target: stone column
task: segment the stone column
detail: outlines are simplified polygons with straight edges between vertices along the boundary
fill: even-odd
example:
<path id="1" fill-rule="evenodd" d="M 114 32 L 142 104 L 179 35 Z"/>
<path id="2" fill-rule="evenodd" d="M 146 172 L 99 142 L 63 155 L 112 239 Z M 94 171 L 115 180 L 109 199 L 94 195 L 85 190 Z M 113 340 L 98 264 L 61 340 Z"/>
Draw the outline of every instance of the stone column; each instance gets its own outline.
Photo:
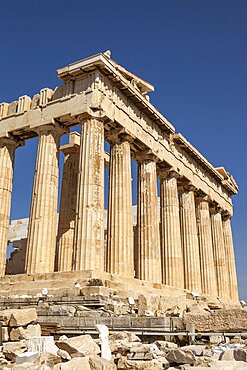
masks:
<path id="1" fill-rule="evenodd" d="M 45 273 L 54 271 L 57 222 L 58 179 L 59 169 L 59 150 L 60 136 L 66 132 L 65 128 L 56 124 L 41 126 L 37 131 L 39 138 L 33 189 L 29 222 L 28 233 L 27 249 L 25 265 L 25 270 L 27 274 L 38 273 Z"/>
<path id="2" fill-rule="evenodd" d="M 213 252 L 212 237 L 211 224 L 209 208 L 209 197 L 201 195 L 197 199 L 197 221 L 199 241 L 200 261 L 201 270 L 201 274 L 202 292 L 210 295 L 217 296 L 217 289 L 215 268 Z"/>
<path id="3" fill-rule="evenodd" d="M 122 134 L 117 137 L 107 139 L 111 144 L 109 183 L 108 223 L 107 232 L 107 272 L 129 277 L 134 277 L 134 255 L 132 213 L 132 195 L 131 172 L 131 161 L 130 144 L 126 135 Z"/>
<path id="4" fill-rule="evenodd" d="M 181 224 L 182 244 L 184 259 L 184 268 L 185 288 L 191 291 L 201 291 L 201 274 L 200 267 L 199 244 L 198 239 L 196 218 L 195 203 L 195 197 L 194 192 L 195 188 L 191 186 L 184 185 L 181 189 L 180 194 L 180 208 Z"/>
<path id="5" fill-rule="evenodd" d="M 57 244 L 56 271 L 72 271 L 72 262 L 73 250 L 74 236 L 76 212 L 76 198 L 78 181 L 79 159 L 80 139 L 80 135 L 76 132 L 70 133 L 69 144 L 63 146 L 59 149 L 64 153 L 65 158 L 64 159 L 63 175 L 62 180 L 61 194 L 58 229 Z"/>
<path id="6" fill-rule="evenodd" d="M 225 248 L 225 252 L 228 264 L 229 283 L 230 299 L 236 302 L 240 301 L 239 300 L 238 291 L 238 287 L 236 269 L 235 261 L 234 248 L 232 235 L 231 222 L 230 220 L 231 216 L 227 213 L 223 214 L 223 232 Z"/>
<path id="7" fill-rule="evenodd" d="M 215 206 L 211 208 L 211 218 L 212 234 L 213 246 L 215 266 L 216 272 L 216 276 L 218 289 L 218 293 L 219 297 L 225 298 L 229 298 L 229 281 L 227 261 L 225 251 L 223 231 L 221 211 L 220 207 Z"/>
<path id="8" fill-rule="evenodd" d="M 164 284 L 180 288 L 184 288 L 184 281 L 183 260 L 180 229 L 179 208 L 177 181 L 178 174 L 173 170 L 164 168 L 159 170 L 158 174 L 160 178 L 160 198 L 161 220 L 161 244 L 162 278 Z"/>
<path id="9" fill-rule="evenodd" d="M 137 269 L 136 274 L 139 279 L 145 280 L 156 283 L 161 283 L 162 280 L 161 275 L 161 258 L 160 235 L 159 226 L 158 207 L 157 188 L 156 165 L 155 159 L 151 157 L 153 159 L 139 158 L 138 177 L 138 194 L 137 217 L 137 230 L 138 235 L 137 240 Z"/>
<path id="10" fill-rule="evenodd" d="M 102 120 L 97 118 L 88 118 L 84 123 L 82 128 L 81 137 L 80 157 L 78 178 L 77 201 L 74 245 L 73 266 L 73 270 L 93 270 L 104 271 L 104 125 Z"/>
<path id="11" fill-rule="evenodd" d="M 18 145 L 14 139 L 5 137 L 0 139 L 0 276 L 4 276 L 5 272 L 6 260 L 7 253 L 8 233 L 9 226 L 10 222 L 10 215 L 12 192 L 13 175 L 14 169 L 14 164 L 15 150 Z"/>

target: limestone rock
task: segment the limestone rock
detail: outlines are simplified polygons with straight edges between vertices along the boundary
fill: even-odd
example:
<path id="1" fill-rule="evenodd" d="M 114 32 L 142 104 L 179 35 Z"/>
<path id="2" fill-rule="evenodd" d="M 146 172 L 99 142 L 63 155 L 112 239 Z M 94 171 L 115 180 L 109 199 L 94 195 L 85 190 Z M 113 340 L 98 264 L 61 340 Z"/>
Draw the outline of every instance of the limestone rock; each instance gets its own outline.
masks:
<path id="1" fill-rule="evenodd" d="M 91 370 L 91 368 L 89 364 L 89 359 L 86 355 L 86 357 L 77 357 L 73 358 L 69 361 L 65 363 L 61 363 L 57 364 L 52 368 L 55 370 Z"/>
<path id="2" fill-rule="evenodd" d="M 241 342 L 241 336 L 236 336 L 232 338 L 231 337 L 230 342 L 232 344 L 240 344 Z"/>
<path id="3" fill-rule="evenodd" d="M 0 313 L 0 322 L 1 322 L 3 326 L 7 326 L 9 325 L 9 321 L 12 314 L 15 310 L 16 309 L 8 309 L 4 310 L 1 310 Z"/>
<path id="4" fill-rule="evenodd" d="M 166 359 L 172 364 L 194 364 L 196 359 L 195 358 L 194 354 L 191 351 L 187 350 L 183 351 L 180 349 L 173 349 L 166 355 Z"/>
<path id="5" fill-rule="evenodd" d="M 130 343 L 125 340 L 113 340 L 115 341 L 110 341 L 109 345 L 110 347 L 111 352 L 114 354 L 120 354 L 125 355 L 129 352 L 131 345 Z M 136 343 L 135 341 L 134 343 Z"/>
<path id="6" fill-rule="evenodd" d="M 129 342 L 139 342 L 141 341 L 139 337 L 133 333 L 132 332 L 128 332 L 125 331 L 121 332 L 115 332 L 110 335 L 109 338 L 110 341 L 121 340 L 125 340 Z"/>
<path id="7" fill-rule="evenodd" d="M 235 349 L 230 349 L 226 351 L 221 354 L 219 359 L 223 361 L 234 361 L 232 360 L 238 361 L 242 361 L 246 362 L 247 360 L 247 354 L 246 350 L 245 350 L 241 348 L 233 348 Z"/>
<path id="8" fill-rule="evenodd" d="M 158 364 L 159 367 L 160 363 L 162 365 L 162 369 L 169 369 L 170 367 L 170 365 L 168 361 L 165 357 L 158 357 L 158 358 L 153 360 L 152 363 L 157 364 Z"/>
<path id="9" fill-rule="evenodd" d="M 121 357 L 118 362 L 117 369 L 122 370 L 122 369 L 137 370 L 161 370 L 164 368 L 163 367 L 162 363 L 158 363 L 156 360 L 146 361 L 141 361 L 129 360 L 124 357 Z"/>
<path id="10" fill-rule="evenodd" d="M 176 343 L 171 342 L 167 341 L 159 340 L 154 342 L 158 347 L 161 351 L 166 352 L 170 349 L 176 348 L 178 347 Z"/>
<path id="11" fill-rule="evenodd" d="M 210 335 L 209 342 L 212 344 L 217 345 L 222 342 L 224 341 L 224 340 L 223 336 L 219 335 L 212 335 L 211 337 Z"/>
<path id="12" fill-rule="evenodd" d="M 9 340 L 9 334 L 8 327 L 2 327 L 2 338 L 3 342 L 8 342 Z"/>
<path id="13" fill-rule="evenodd" d="M 96 354 L 100 353 L 100 349 L 99 347 L 94 341 L 90 335 L 82 335 L 80 336 L 74 337 L 56 342 L 56 345 L 61 349 L 67 351 L 72 358 L 76 356 L 83 356 Z"/>
<path id="14" fill-rule="evenodd" d="M 204 352 L 204 351 L 206 348 L 206 346 L 202 345 L 190 345 L 186 346 L 180 347 L 181 350 L 189 350 L 196 356 L 203 356 Z"/>
<path id="15" fill-rule="evenodd" d="M 89 357 L 89 362 L 91 370 L 113 370 L 117 369 L 116 365 L 112 362 L 106 360 L 96 355 Z"/>
<path id="16" fill-rule="evenodd" d="M 34 308 L 30 308 L 28 309 L 17 309 L 12 311 L 9 322 L 9 326 L 14 327 L 24 326 L 37 321 L 37 314 L 35 309 Z"/>
<path id="17" fill-rule="evenodd" d="M 3 344 L 3 353 L 8 360 L 15 361 L 16 357 L 21 354 L 27 350 L 27 346 L 26 346 L 25 342 L 21 341 L 17 342 L 8 342 Z"/>
<path id="18" fill-rule="evenodd" d="M 35 362 L 35 363 L 43 365 L 47 365 L 51 367 L 51 368 L 56 364 L 60 363 L 61 361 L 61 360 L 60 356 L 47 352 L 43 353 L 42 353 L 39 357 Z"/>
<path id="19" fill-rule="evenodd" d="M 39 324 L 34 325 L 30 324 L 32 325 L 28 325 L 27 328 L 20 327 L 16 328 L 13 328 L 10 332 L 10 340 L 15 341 L 17 341 L 21 339 L 29 339 L 32 337 L 42 336 L 41 335 L 41 328 Z"/>
<path id="20" fill-rule="evenodd" d="M 57 353 L 61 358 L 63 360 L 67 361 L 71 360 L 71 357 L 67 351 L 59 349 Z"/>
<path id="21" fill-rule="evenodd" d="M 238 361 L 219 361 L 214 364 L 215 365 L 216 365 L 215 369 L 220 370 L 247 370 L 247 366 L 246 362 Z M 201 368 L 199 369 L 201 370 Z"/>
<path id="22" fill-rule="evenodd" d="M 16 360 L 16 364 L 21 364 L 25 362 L 27 362 L 31 363 L 35 361 L 39 358 L 39 353 L 37 352 L 24 352 L 17 356 Z"/>
<path id="23" fill-rule="evenodd" d="M 43 366 L 39 364 L 39 365 L 31 363 L 28 363 L 26 362 L 22 364 L 15 364 L 12 368 L 12 370 L 51 370 L 51 367 L 45 365 Z"/>

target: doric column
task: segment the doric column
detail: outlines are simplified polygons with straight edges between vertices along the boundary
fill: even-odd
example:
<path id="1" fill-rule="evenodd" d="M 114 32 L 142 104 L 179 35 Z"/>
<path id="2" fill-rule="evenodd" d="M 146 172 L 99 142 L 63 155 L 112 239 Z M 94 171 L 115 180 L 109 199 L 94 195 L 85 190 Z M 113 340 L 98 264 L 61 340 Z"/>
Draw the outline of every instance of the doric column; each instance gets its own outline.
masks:
<path id="1" fill-rule="evenodd" d="M 227 259 L 228 265 L 229 283 L 230 299 L 236 302 L 240 301 L 239 300 L 238 291 L 238 287 L 236 269 L 235 261 L 234 248 L 232 234 L 231 223 L 230 219 L 231 217 L 228 213 L 223 213 L 223 232 L 225 248 L 225 254 Z"/>
<path id="2" fill-rule="evenodd" d="M 107 270 L 108 272 L 124 276 L 134 277 L 134 257 L 132 213 L 132 195 L 131 172 L 131 158 L 129 137 L 123 134 L 114 137 L 110 137 L 107 139 L 111 144 L 110 162 L 109 183 L 108 225 L 107 230 Z"/>
<path id="3" fill-rule="evenodd" d="M 217 283 L 218 291 L 218 295 L 223 298 L 229 298 L 229 281 L 227 261 L 225 251 L 224 240 L 223 233 L 222 218 L 221 214 L 222 210 L 220 207 L 214 206 L 210 209 L 211 215 L 212 236 L 213 244 L 214 258 L 216 274 Z"/>
<path id="4" fill-rule="evenodd" d="M 136 272 L 137 278 L 160 284 L 162 280 L 161 275 L 161 257 L 160 236 L 158 210 L 157 186 L 156 167 L 156 163 L 155 159 L 151 157 L 153 159 L 139 158 L 138 175 L 138 194 L 137 217 L 137 227 L 138 231 L 137 244 L 137 270 Z"/>
<path id="5" fill-rule="evenodd" d="M 10 213 L 11 205 L 12 189 L 14 166 L 15 149 L 18 145 L 14 139 L 5 137 L 0 139 L 0 276 L 3 276 L 5 273 L 6 259 L 7 254 L 8 232 L 10 221 Z"/>
<path id="6" fill-rule="evenodd" d="M 180 288 L 184 288 L 184 282 L 183 259 L 181 241 L 179 210 L 179 204 L 177 182 L 178 174 L 173 170 L 164 168 L 159 170 L 158 174 L 160 178 L 160 192 L 161 226 L 161 250 L 162 272 L 162 280 L 164 284 Z"/>
<path id="7" fill-rule="evenodd" d="M 199 248 L 196 219 L 194 187 L 185 185 L 181 188 L 180 195 L 180 205 L 181 225 L 182 243 L 184 259 L 184 270 L 185 288 L 191 291 L 201 291 L 201 280 L 200 263 Z"/>
<path id="8" fill-rule="evenodd" d="M 197 207 L 197 221 L 199 241 L 200 261 L 201 270 L 201 274 L 202 292 L 210 295 L 217 296 L 217 290 L 215 269 L 212 240 L 211 222 L 209 208 L 209 197 L 204 195 L 199 195 L 196 200 Z"/>
<path id="9" fill-rule="evenodd" d="M 80 158 L 78 180 L 77 201 L 74 245 L 73 266 L 73 270 L 93 270 L 104 271 L 104 125 L 102 120 L 97 118 L 89 118 L 83 122 L 81 137 Z"/>
<path id="10" fill-rule="evenodd" d="M 56 242 L 57 216 L 58 185 L 59 163 L 59 150 L 60 136 L 66 132 L 65 128 L 56 124 L 41 126 L 37 131 L 39 138 L 33 189 L 29 222 L 28 233 L 27 249 L 25 265 L 25 269 L 26 273 L 44 273 L 54 271 L 55 250 Z"/>
<path id="11" fill-rule="evenodd" d="M 64 162 L 62 182 L 58 229 L 57 242 L 56 271 L 72 271 L 73 244 L 74 240 L 74 235 L 76 212 L 76 199 L 78 178 L 79 160 L 80 136 L 77 132 L 70 133 L 69 144 L 61 146 L 60 149 L 64 154 Z"/>

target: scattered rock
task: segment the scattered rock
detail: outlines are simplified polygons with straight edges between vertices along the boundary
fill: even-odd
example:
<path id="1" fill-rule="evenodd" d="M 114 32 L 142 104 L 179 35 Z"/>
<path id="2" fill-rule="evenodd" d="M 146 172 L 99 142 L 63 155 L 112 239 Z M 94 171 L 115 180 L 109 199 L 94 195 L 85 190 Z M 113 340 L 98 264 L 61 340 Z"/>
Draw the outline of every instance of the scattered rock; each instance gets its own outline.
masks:
<path id="1" fill-rule="evenodd" d="M 9 325 L 10 327 L 14 327 L 25 326 L 33 322 L 36 322 L 37 320 L 37 314 L 35 308 L 31 308 L 27 309 L 20 309 L 12 310 L 11 317 L 10 315 Z"/>
<path id="2" fill-rule="evenodd" d="M 121 357 L 118 362 L 117 369 L 121 369 L 138 370 L 161 370 L 163 369 L 163 365 L 155 360 L 147 361 L 142 361 L 128 360 L 127 358 L 123 357 Z"/>
<path id="3" fill-rule="evenodd" d="M 15 341 L 17 341 L 23 339 L 29 339 L 32 337 L 42 336 L 41 335 L 41 328 L 39 324 L 31 325 L 33 324 L 29 325 L 28 324 L 27 328 L 20 327 L 16 328 L 12 328 L 10 332 L 10 340 Z"/>
<path id="4" fill-rule="evenodd" d="M 61 363 L 57 364 L 52 368 L 55 370 L 91 370 L 90 363 L 89 365 L 89 360 L 88 356 L 84 357 L 77 357 L 73 358 L 69 361 L 65 363 Z"/>
<path id="5" fill-rule="evenodd" d="M 37 352 L 24 352 L 17 356 L 16 360 L 16 364 L 22 364 L 26 362 L 31 363 L 35 362 L 39 357 L 39 353 Z"/>
<path id="6" fill-rule="evenodd" d="M 16 357 L 26 351 L 27 349 L 26 343 L 24 341 L 20 341 L 18 342 L 8 342 L 3 344 L 3 353 L 8 360 L 15 361 Z"/>
<path id="7" fill-rule="evenodd" d="M 159 340 L 157 341 L 155 341 L 155 343 L 158 347 L 161 350 L 167 352 L 165 351 L 169 351 L 168 350 L 173 348 L 173 349 L 178 347 L 176 343 L 171 342 L 167 341 Z"/>
<path id="8" fill-rule="evenodd" d="M 62 360 L 67 361 L 71 360 L 71 357 L 67 351 L 59 349 L 57 353 L 61 358 Z"/>
<path id="9" fill-rule="evenodd" d="M 95 342 L 90 335 L 80 335 L 82 336 L 78 336 L 63 340 L 57 341 L 56 344 L 58 348 L 67 351 L 72 358 L 76 356 L 83 356 L 96 354 L 100 353 L 100 349 L 98 345 Z"/>
<path id="10" fill-rule="evenodd" d="M 117 368 L 115 364 L 98 356 L 94 355 L 89 357 L 89 362 L 91 370 L 116 370 Z"/>
<path id="11" fill-rule="evenodd" d="M 180 349 L 173 349 L 166 355 L 166 359 L 167 359 L 169 363 L 174 364 L 179 364 L 177 365 L 184 364 L 194 364 L 196 359 L 195 358 L 194 354 L 191 351 L 187 350 L 184 351 Z"/>
<path id="12" fill-rule="evenodd" d="M 189 350 L 196 356 L 203 356 L 204 351 L 206 348 L 206 346 L 202 345 L 190 345 L 186 346 L 180 347 L 181 350 Z"/>
<path id="13" fill-rule="evenodd" d="M 9 340 L 9 332 L 8 327 L 2 327 L 2 338 L 3 342 L 8 342 Z"/>
<path id="14" fill-rule="evenodd" d="M 222 342 L 224 342 L 224 340 L 223 336 L 221 336 L 213 335 L 209 337 L 209 342 L 212 344 L 217 345 L 221 343 Z"/>
<path id="15" fill-rule="evenodd" d="M 125 340 L 129 342 L 139 342 L 141 341 L 139 337 L 133 333 L 132 332 L 128 332 L 125 331 L 121 332 L 115 332 L 110 335 L 109 338 L 110 341 L 121 340 Z"/>
<path id="16" fill-rule="evenodd" d="M 227 350 L 221 354 L 219 359 L 223 361 L 234 361 L 232 360 L 238 361 L 242 361 L 246 362 L 247 360 L 247 354 L 246 350 L 245 350 L 241 348 L 233 348 L 235 349 L 231 349 Z"/>

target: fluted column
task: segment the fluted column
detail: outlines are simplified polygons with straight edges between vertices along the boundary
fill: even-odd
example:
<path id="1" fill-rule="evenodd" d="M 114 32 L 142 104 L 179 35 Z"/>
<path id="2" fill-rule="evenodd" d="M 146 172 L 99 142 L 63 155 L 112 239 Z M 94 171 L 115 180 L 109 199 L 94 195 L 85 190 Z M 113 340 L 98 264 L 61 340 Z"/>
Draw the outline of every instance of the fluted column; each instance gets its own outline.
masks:
<path id="1" fill-rule="evenodd" d="M 198 196 L 197 201 L 197 221 L 199 241 L 200 261 L 201 270 L 201 274 L 202 292 L 210 295 L 217 296 L 217 289 L 215 268 L 213 252 L 212 237 L 211 224 L 209 208 L 209 197 L 205 196 Z"/>
<path id="2" fill-rule="evenodd" d="M 236 302 L 240 301 L 239 300 L 238 291 L 238 287 L 236 269 L 234 250 L 231 225 L 230 215 L 226 214 L 223 214 L 223 232 L 225 248 L 225 252 L 228 264 L 229 283 L 229 287 L 230 299 Z"/>
<path id="3" fill-rule="evenodd" d="M 84 122 L 82 127 L 78 181 L 76 217 L 74 246 L 73 265 L 73 270 L 95 270 L 104 271 L 104 128 L 103 121 L 97 118 L 88 118 Z"/>
<path id="4" fill-rule="evenodd" d="M 80 136 L 77 132 L 70 133 L 69 144 L 61 146 L 60 150 L 65 154 L 64 162 L 62 182 L 58 229 L 57 244 L 56 271 L 72 271 L 72 264 L 73 248 L 75 224 L 76 212 L 76 199 L 78 178 L 79 160 Z"/>
<path id="5" fill-rule="evenodd" d="M 124 276 L 134 277 L 134 264 L 133 235 L 132 212 L 132 195 L 131 172 L 131 163 L 130 144 L 125 135 L 120 135 L 116 138 L 111 138 L 109 141 L 111 142 L 110 165 L 108 217 L 107 240 L 107 271 L 111 273 L 118 274 Z"/>
<path id="6" fill-rule="evenodd" d="M 0 138 L 0 276 L 4 276 L 5 272 L 6 260 L 7 253 L 8 233 L 9 226 L 10 222 L 10 215 L 12 192 L 13 176 L 14 168 L 14 164 L 15 150 L 18 145 L 14 139 L 9 138 Z"/>
<path id="7" fill-rule="evenodd" d="M 164 284 L 180 288 L 184 288 L 183 258 L 182 251 L 180 227 L 179 210 L 179 204 L 177 182 L 178 173 L 169 169 L 160 169 L 158 173 L 160 178 L 160 198 L 161 220 L 161 250 L 162 272 L 162 280 Z"/>
<path id="8" fill-rule="evenodd" d="M 65 131 L 64 127 L 51 124 L 40 127 L 37 131 L 39 138 L 33 189 L 29 222 L 26 259 L 25 264 L 25 271 L 28 273 L 44 273 L 54 271 L 55 250 L 56 242 L 57 216 L 58 184 L 59 160 L 59 149 L 60 137 Z"/>
<path id="9" fill-rule="evenodd" d="M 211 208 L 211 215 L 212 237 L 213 243 L 214 259 L 216 272 L 216 276 L 218 289 L 218 295 L 223 298 L 229 298 L 230 293 L 229 292 L 229 281 L 227 261 L 226 257 L 226 253 L 224 243 L 223 229 L 222 222 L 221 209 L 217 206 Z"/>
<path id="10" fill-rule="evenodd" d="M 162 280 L 161 275 L 161 257 L 160 236 L 158 210 L 157 186 L 156 167 L 156 161 L 153 159 L 140 159 L 138 170 L 138 194 L 137 217 L 138 238 L 137 239 L 137 270 L 136 272 L 137 278 L 160 284 Z"/>
<path id="11" fill-rule="evenodd" d="M 198 239 L 196 218 L 195 203 L 194 188 L 190 186 L 185 185 L 180 192 L 180 205 L 181 225 L 182 243 L 184 259 L 184 270 L 185 288 L 191 291 L 201 291 L 201 278 L 200 265 L 199 246 Z"/>

